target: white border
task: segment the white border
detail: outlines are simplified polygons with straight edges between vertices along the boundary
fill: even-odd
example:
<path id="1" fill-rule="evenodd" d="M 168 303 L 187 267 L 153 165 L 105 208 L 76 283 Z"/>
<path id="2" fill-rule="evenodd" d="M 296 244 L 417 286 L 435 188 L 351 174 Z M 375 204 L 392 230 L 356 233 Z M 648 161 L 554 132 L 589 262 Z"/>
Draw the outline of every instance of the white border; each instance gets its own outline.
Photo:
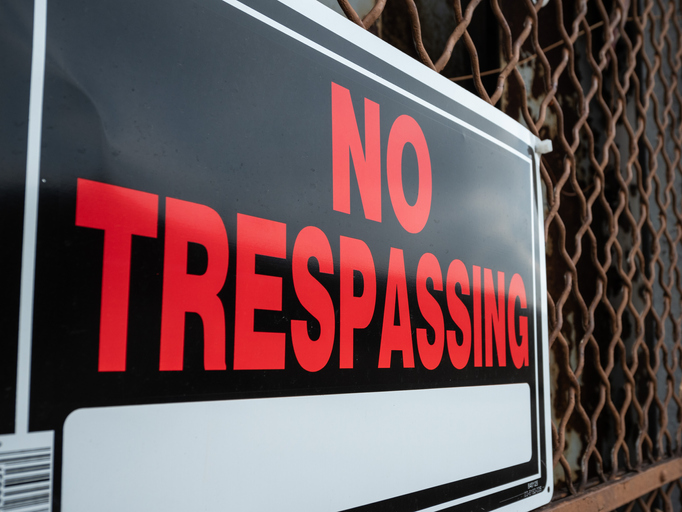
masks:
<path id="1" fill-rule="evenodd" d="M 196 497 L 201 496 L 204 510 L 292 510 L 333 512 L 355 508 L 488 473 L 529 461 L 535 449 L 531 441 L 531 386 L 526 382 L 487 386 L 471 386 L 422 389 L 142 405 L 84 408 L 72 412 L 64 422 L 63 509 L 72 512 L 89 512 L 101 505 L 102 497 L 118 490 L 101 510 L 106 511 L 191 510 Z M 140 484 L 141 474 L 155 474 L 155 478 Z M 186 489 L 180 497 L 173 491 L 179 487 Z M 481 402 L 495 405 L 481 409 Z M 459 404 L 455 407 L 442 407 L 446 403 Z"/>
<path id="2" fill-rule="evenodd" d="M 15 434 L 28 433 L 29 416 L 31 355 L 38 205 L 40 177 L 40 161 L 47 11 L 47 0 L 35 0 L 29 112 L 21 276 L 15 426 Z M 279 0 L 280 2 L 326 28 L 333 26 L 334 32 L 361 48 L 374 48 L 378 57 L 483 117 L 489 119 L 515 137 L 534 148 L 539 141 L 533 134 L 493 107 L 465 92 L 442 76 L 428 71 L 422 65 L 386 44 L 378 44 L 375 37 L 349 22 L 342 20 L 337 14 L 315 1 Z M 406 97 L 410 100 L 475 133 L 521 158 L 531 165 L 531 159 L 498 140 L 405 90 L 276 22 L 236 0 L 223 0 L 227 3 L 279 31 Z M 507 484 L 424 510 L 436 511 L 530 481 L 540 476 L 540 472 L 536 476 Z M 505 510 L 517 510 L 519 504 L 538 506 L 549 501 L 543 493 L 501 508 Z M 544 352 L 545 411 L 550 409 L 549 387 L 548 355 Z M 536 307 L 540 307 L 543 325 L 547 325 L 547 308 L 535 298 Z M 551 454 L 549 425 L 545 425 L 546 453 Z M 544 231 L 539 224 L 538 245 L 544 248 Z M 536 326 L 536 355 L 539 334 L 546 343 L 546 329 L 539 333 Z M 539 258 L 542 275 L 546 272 L 544 258 Z M 539 183 L 537 189 L 537 205 L 542 205 Z M 541 281 L 541 297 L 546 293 L 546 283 Z M 551 467 L 547 467 L 549 481 L 551 481 Z M 535 265 L 533 257 L 533 279 L 535 279 Z M 533 174 L 531 166 L 531 186 Z"/>
<path id="3" fill-rule="evenodd" d="M 277 0 L 283 4 L 319 25 L 342 37 L 363 50 L 367 51 L 396 68 L 470 110 L 491 121 L 534 149 L 540 140 L 527 129 L 493 106 L 483 101 L 438 73 L 432 71 L 425 66 L 401 51 L 382 41 L 372 34 L 356 25 L 326 6 L 316 0 Z"/>
<path id="4" fill-rule="evenodd" d="M 43 96 L 45 63 L 47 10 L 47 0 L 34 0 L 34 17 L 28 127 L 27 155 L 23 230 L 19 317 L 15 428 L 15 434 L 28 434 L 29 420 L 31 359 L 36 247 L 41 143 Z"/>
<path id="5" fill-rule="evenodd" d="M 473 126 L 419 97 L 332 51 L 279 23 L 237 0 L 222 0 L 226 3 L 263 23 L 317 51 L 322 54 L 367 77 L 379 84 L 400 94 L 415 103 L 474 133 L 523 159 L 530 165 L 531 158 L 493 137 L 487 133 Z M 516 131 L 509 131 L 522 141 L 528 142 L 522 135 L 526 134 L 534 138 L 532 134 L 516 123 Z M 430 75 L 422 66 L 417 76 Z M 320 6 L 332 13 L 338 20 L 344 21 L 338 15 L 324 6 Z M 375 48 L 378 40 L 372 39 Z M 403 58 L 410 59 L 406 55 L 400 54 Z M 535 147 L 535 143 L 531 143 L 530 147 Z M 379 58 L 383 52 L 379 51 Z M 382 50 L 387 49 L 381 46 Z M 317 2 L 313 3 L 321 5 Z"/>

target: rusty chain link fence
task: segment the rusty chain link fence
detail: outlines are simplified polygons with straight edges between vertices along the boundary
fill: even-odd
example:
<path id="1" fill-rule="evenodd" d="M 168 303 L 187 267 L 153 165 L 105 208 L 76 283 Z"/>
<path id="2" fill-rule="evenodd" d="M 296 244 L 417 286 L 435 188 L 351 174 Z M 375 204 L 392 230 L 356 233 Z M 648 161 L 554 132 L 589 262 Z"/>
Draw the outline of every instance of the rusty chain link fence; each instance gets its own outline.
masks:
<path id="1" fill-rule="evenodd" d="M 682 9 L 679 1 L 637 0 L 380 0 L 358 14 L 346 0 L 338 0 L 339 6 L 351 20 L 502 110 L 543 139 L 552 139 L 554 151 L 542 157 L 548 287 L 555 491 L 550 509 L 651 511 L 681 510 L 682 464 L 682 267 L 679 263 L 682 234 Z"/>

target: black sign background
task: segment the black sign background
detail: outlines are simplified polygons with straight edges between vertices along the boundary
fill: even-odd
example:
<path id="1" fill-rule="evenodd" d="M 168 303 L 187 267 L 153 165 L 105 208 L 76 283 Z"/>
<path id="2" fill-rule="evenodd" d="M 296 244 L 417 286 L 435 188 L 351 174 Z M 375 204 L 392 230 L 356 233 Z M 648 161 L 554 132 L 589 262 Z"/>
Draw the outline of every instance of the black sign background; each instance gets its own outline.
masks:
<path id="1" fill-rule="evenodd" d="M 44 99 L 30 416 L 30 430 L 57 430 L 60 440 L 63 421 L 73 409 L 92 406 L 373 391 L 528 382 L 532 390 L 533 458 L 526 464 L 368 506 L 367 510 L 409 510 L 427 507 L 534 474 L 545 447 L 544 430 L 536 432 L 536 402 L 542 411 L 543 398 L 536 396 L 536 367 L 543 360 L 531 341 L 530 366 L 517 370 L 509 360 L 506 368 L 473 368 L 473 355 L 466 369 L 454 370 L 445 352 L 439 368 L 427 371 L 420 362 L 415 342 L 415 369 L 403 369 L 400 357 L 395 355 L 390 369 L 377 369 L 389 251 L 392 246 L 404 250 L 413 330 L 428 326 L 417 307 L 414 277 L 420 256 L 429 251 L 437 257 L 444 273 L 452 259 L 462 259 L 471 274 L 471 265 L 523 276 L 530 310 L 541 324 L 533 296 L 539 296 L 539 253 L 530 243 L 532 230 L 538 229 L 530 215 L 536 192 L 529 189 L 529 164 L 508 151 L 418 105 L 398 93 L 267 26 L 219 0 L 138 2 L 115 0 L 86 6 L 76 0 L 49 3 Z M 294 295 L 290 261 L 259 258 L 257 272 L 283 278 L 283 313 L 256 312 L 256 330 L 288 333 L 285 371 L 232 371 L 237 212 L 286 223 L 288 259 L 297 235 L 304 226 L 316 225 L 328 236 L 335 262 L 334 276 L 315 274 L 330 293 L 337 311 L 337 340 L 328 365 L 317 373 L 306 372 L 295 359 L 289 332 L 290 319 L 312 319 Z M 164 199 L 168 197 L 199 203 L 218 211 L 226 226 L 230 248 L 228 278 L 220 295 L 226 312 L 227 371 L 208 372 L 203 369 L 203 326 L 197 314 L 187 316 L 184 371 L 158 371 L 164 237 Z M 133 237 L 127 372 L 102 374 L 97 371 L 103 232 L 75 226 L 76 186 L 78 177 L 157 194 L 159 198 L 158 238 Z M 362 137 L 364 97 L 381 105 L 382 223 L 365 220 L 354 178 L 351 182 L 351 215 L 332 211 L 331 82 L 350 90 Z M 433 205 L 424 231 L 410 235 L 399 224 L 392 210 L 385 178 L 385 150 L 392 121 L 406 113 L 420 123 L 429 147 L 433 172 Z M 359 238 L 370 246 L 377 272 L 377 304 L 371 326 L 356 334 L 354 369 L 339 370 L 338 313 L 339 236 Z M 494 136 L 522 154 L 531 156 L 530 148 L 490 122 L 276 2 L 258 2 L 258 9 L 308 37 Z M 406 150 L 403 163 L 406 198 L 412 203 L 417 197 L 416 155 Z M 493 508 L 517 499 L 518 487 L 459 506 Z M 205 266 L 205 252 L 193 246 L 188 270 L 200 273 Z M 21 225 L 21 209 L 12 204 L 11 225 Z M 434 292 L 443 311 L 447 311 L 445 293 Z M 529 322 L 530 339 L 535 339 L 532 316 Z M 446 329 L 457 329 L 446 314 Z"/>
<path id="2" fill-rule="evenodd" d="M 13 432 L 16 385 L 16 372 L 21 255 L 29 94 L 33 5 L 29 2 L 24 2 L 20 9 L 7 9 L 5 2 L 0 7 L 0 69 L 6 70 L 0 80 L 0 219 L 0 303 L 0 330 L 2 355 L 0 359 L 0 434 Z"/>

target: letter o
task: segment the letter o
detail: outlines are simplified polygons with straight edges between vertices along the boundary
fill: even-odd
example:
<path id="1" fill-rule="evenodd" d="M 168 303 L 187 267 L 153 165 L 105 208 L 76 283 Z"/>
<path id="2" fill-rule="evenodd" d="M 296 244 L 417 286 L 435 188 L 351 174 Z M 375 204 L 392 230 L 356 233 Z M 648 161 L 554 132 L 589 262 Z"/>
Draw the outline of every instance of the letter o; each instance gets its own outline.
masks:
<path id="1" fill-rule="evenodd" d="M 394 123 L 390 131 L 387 149 L 387 179 L 389 193 L 396 217 L 405 230 L 411 233 L 418 233 L 424 228 L 429 216 L 432 197 L 432 175 L 430 157 L 425 137 L 418 123 L 411 117 L 407 115 L 401 115 Z M 405 198 L 403 186 L 402 167 L 402 158 L 404 146 L 408 143 L 412 144 L 416 152 L 418 165 L 419 188 L 416 203 L 410 206 Z"/>

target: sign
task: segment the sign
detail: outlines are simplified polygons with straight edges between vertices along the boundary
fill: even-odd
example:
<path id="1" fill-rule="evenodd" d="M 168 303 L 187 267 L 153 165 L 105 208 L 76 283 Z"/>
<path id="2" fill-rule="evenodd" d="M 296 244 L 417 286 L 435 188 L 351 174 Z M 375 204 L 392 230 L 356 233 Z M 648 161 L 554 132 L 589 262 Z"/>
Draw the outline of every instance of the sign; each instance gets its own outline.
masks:
<path id="1" fill-rule="evenodd" d="M 35 505 L 63 511 L 122 510 L 529 510 L 549 501 L 552 488 L 543 227 L 536 138 L 506 116 L 315 2 L 212 0 L 102 1 L 84 8 L 82 2 L 37 0 L 34 6 L 18 1 L 2 3 L 1 59 L 11 78 L 1 86 L 3 103 L 0 186 L 3 208 L 3 376 L 0 507 L 31 511 Z M 21 471 L 34 477 L 30 488 L 10 475 Z"/>

